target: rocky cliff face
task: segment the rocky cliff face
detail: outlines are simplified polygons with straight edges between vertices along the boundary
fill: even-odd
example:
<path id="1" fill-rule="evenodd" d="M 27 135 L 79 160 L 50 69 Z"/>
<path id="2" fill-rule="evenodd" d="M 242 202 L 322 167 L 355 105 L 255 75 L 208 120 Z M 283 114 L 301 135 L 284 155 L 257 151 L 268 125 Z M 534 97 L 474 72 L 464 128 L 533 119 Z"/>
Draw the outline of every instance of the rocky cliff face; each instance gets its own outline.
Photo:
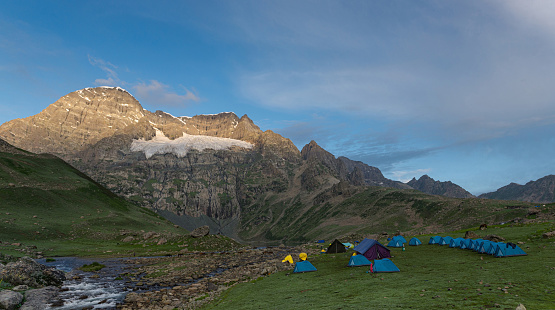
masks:
<path id="1" fill-rule="evenodd" d="M 317 208 L 339 203 L 363 190 L 368 185 L 404 189 L 410 186 L 385 178 L 377 168 L 342 157 L 336 158 L 312 140 L 300 152 L 291 141 L 269 130 L 263 131 L 245 115 L 241 117 L 229 112 L 212 115 L 199 115 L 191 117 L 176 117 L 162 111 L 150 112 L 144 109 L 132 95 L 121 88 L 98 87 L 80 90 L 66 95 L 35 116 L 10 121 L 0 126 L 0 138 L 24 150 L 56 154 L 112 191 L 142 206 L 155 210 L 190 230 L 200 223 L 210 225 L 213 233 L 219 232 L 249 240 L 288 239 L 285 229 L 296 222 L 297 218 L 288 218 L 294 214 L 320 214 Z M 451 190 L 444 190 L 442 194 L 450 194 Z"/>
<path id="2" fill-rule="evenodd" d="M 474 197 L 472 194 L 465 190 L 461 187 L 449 181 L 445 182 L 436 181 L 427 175 L 424 175 L 417 180 L 414 178 L 406 184 L 415 189 L 428 194 L 437 195 L 456 198 L 470 198 Z"/>
<path id="3" fill-rule="evenodd" d="M 555 202 L 555 175 L 549 175 L 534 181 L 530 181 L 524 185 L 520 185 L 515 183 L 510 183 L 510 184 L 500 188 L 497 191 L 480 195 L 479 198 L 510 200 L 517 200 L 538 203 L 548 203 Z"/>

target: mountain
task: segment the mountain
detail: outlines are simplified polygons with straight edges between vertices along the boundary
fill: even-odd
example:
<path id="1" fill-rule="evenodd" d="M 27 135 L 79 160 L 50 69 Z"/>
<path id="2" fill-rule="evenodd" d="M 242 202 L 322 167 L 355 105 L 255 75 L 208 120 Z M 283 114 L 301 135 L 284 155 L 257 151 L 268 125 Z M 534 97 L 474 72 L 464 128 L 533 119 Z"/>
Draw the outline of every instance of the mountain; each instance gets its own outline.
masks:
<path id="1" fill-rule="evenodd" d="M 176 117 L 162 111 L 149 112 L 129 93 L 121 88 L 98 87 L 79 90 L 64 96 L 37 115 L 4 123 L 0 128 L 0 137 L 23 150 L 57 155 L 116 194 L 136 204 L 150 209 L 179 225 L 190 230 L 201 225 L 210 225 L 212 233 L 218 232 L 246 241 L 267 242 L 298 242 L 312 238 L 361 230 L 368 232 L 389 229 L 413 229 L 432 230 L 440 225 L 434 217 L 443 213 L 442 208 L 453 209 L 446 220 L 452 227 L 481 222 L 479 217 L 466 218 L 457 212 L 478 207 L 489 210 L 480 199 L 469 203 L 442 197 L 431 197 L 411 189 L 408 185 L 385 178 L 379 169 L 344 157 L 336 158 L 313 141 L 304 146 L 300 152 L 291 141 L 269 130 L 263 131 L 245 115 L 240 118 L 232 112 L 188 117 Z M 519 213 L 513 210 L 505 214 L 501 212 L 491 219 L 505 219 Z M 492 209 L 503 208 L 498 202 L 489 202 Z M 450 195 L 457 191 L 444 189 L 444 194 Z"/>
<path id="2" fill-rule="evenodd" d="M 469 198 L 474 197 L 472 194 L 465 190 L 461 187 L 449 181 L 445 182 L 436 181 L 432 178 L 427 175 L 423 175 L 417 180 L 414 178 L 406 184 L 410 186 L 410 187 L 428 194 L 445 196 L 449 197 L 458 198 Z"/>
<path id="3" fill-rule="evenodd" d="M 15 240 L 44 248 L 48 251 L 53 248 L 68 255 L 85 252 L 94 247 L 101 248 L 115 246 L 127 235 L 142 235 L 145 230 L 171 234 L 183 234 L 187 232 L 177 228 L 151 211 L 137 206 L 116 195 L 100 185 L 56 156 L 48 154 L 35 154 L 14 147 L 0 138 L 0 211 L 0 238 L 3 242 Z M 84 247 L 76 247 L 70 244 L 80 244 Z"/>
<path id="4" fill-rule="evenodd" d="M 508 200 L 515 200 L 539 203 L 548 203 L 555 202 L 555 175 L 549 175 L 534 181 L 530 181 L 524 185 L 520 185 L 515 183 L 510 183 L 510 184 L 500 188 L 494 192 L 482 194 L 478 197 L 482 198 Z"/>

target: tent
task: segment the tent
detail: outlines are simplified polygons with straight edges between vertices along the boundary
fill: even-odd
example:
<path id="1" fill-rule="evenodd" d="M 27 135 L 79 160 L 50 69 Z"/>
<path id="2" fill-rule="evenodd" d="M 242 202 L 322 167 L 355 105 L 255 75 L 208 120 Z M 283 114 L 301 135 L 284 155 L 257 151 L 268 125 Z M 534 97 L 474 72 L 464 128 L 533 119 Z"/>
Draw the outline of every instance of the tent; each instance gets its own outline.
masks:
<path id="1" fill-rule="evenodd" d="M 322 240 L 317 240 L 316 244 L 317 243 L 325 243 L 325 240 L 321 239 Z"/>
<path id="2" fill-rule="evenodd" d="M 335 239 L 328 248 L 326 252 L 326 253 L 330 254 L 331 253 L 342 253 L 346 252 L 345 246 L 339 241 L 339 240 Z"/>
<path id="3" fill-rule="evenodd" d="M 406 239 L 401 235 L 397 235 L 399 236 L 395 236 L 391 239 L 396 240 L 401 240 L 403 244 L 404 243 L 407 243 Z"/>
<path id="4" fill-rule="evenodd" d="M 374 260 L 373 268 L 373 272 L 375 273 L 386 272 L 397 272 L 401 271 L 399 269 L 390 259 L 385 258 L 378 260 Z"/>
<path id="5" fill-rule="evenodd" d="M 350 267 L 362 266 L 366 266 L 371 265 L 371 262 L 363 255 L 352 255 L 350 259 L 348 265 Z"/>
<path id="6" fill-rule="evenodd" d="M 410 238 L 409 245 L 412 246 L 417 246 L 422 244 L 422 243 L 418 238 L 414 237 L 411 240 Z"/>
<path id="7" fill-rule="evenodd" d="M 440 245 L 449 245 L 451 240 L 453 240 L 453 238 L 449 236 L 444 237 L 440 238 L 439 242 L 437 243 Z"/>
<path id="8" fill-rule="evenodd" d="M 358 244 L 354 249 L 354 251 L 365 256 L 367 259 L 371 260 L 376 259 L 387 258 L 391 257 L 390 250 L 376 240 L 366 238 Z"/>
<path id="9" fill-rule="evenodd" d="M 494 256 L 497 257 L 508 257 L 515 256 L 528 255 L 522 249 L 515 244 L 513 243 L 508 243 L 504 244 L 498 245 L 495 251 Z"/>
<path id="10" fill-rule="evenodd" d="M 346 249 L 348 248 L 352 248 L 355 246 L 350 243 L 342 243 Z"/>
<path id="11" fill-rule="evenodd" d="M 470 247 L 471 239 L 463 239 L 460 243 L 459 248 L 462 249 L 468 249 L 469 245 Z"/>
<path id="12" fill-rule="evenodd" d="M 295 265 L 293 273 L 302 273 L 306 272 L 317 271 L 317 270 L 310 262 L 305 260 L 306 261 L 297 262 Z"/>
<path id="13" fill-rule="evenodd" d="M 430 237 L 429 243 L 427 244 L 438 244 L 441 238 L 441 236 L 433 236 L 435 237 Z"/>
<path id="14" fill-rule="evenodd" d="M 492 255 L 494 255 L 496 251 L 498 245 L 499 246 L 505 246 L 505 243 L 499 242 L 493 242 L 491 243 L 490 244 L 488 251 L 487 249 L 487 254 Z"/>
<path id="15" fill-rule="evenodd" d="M 389 247 L 403 247 L 403 243 L 402 240 L 398 239 L 394 239 L 396 238 L 392 239 L 387 245 Z"/>
<path id="16" fill-rule="evenodd" d="M 477 249 L 479 245 L 483 240 L 484 239 L 474 239 L 476 240 L 471 240 L 471 242 L 468 248 L 469 249 L 475 251 L 477 251 Z"/>
<path id="17" fill-rule="evenodd" d="M 456 239 L 452 239 L 449 245 L 449 247 L 453 248 L 454 247 L 460 247 L 461 242 L 465 240 L 464 238 L 454 238 Z"/>
<path id="18" fill-rule="evenodd" d="M 494 243 L 494 242 L 487 240 L 483 240 L 479 245 L 477 251 L 479 253 L 488 253 L 488 251 L 492 243 Z"/>

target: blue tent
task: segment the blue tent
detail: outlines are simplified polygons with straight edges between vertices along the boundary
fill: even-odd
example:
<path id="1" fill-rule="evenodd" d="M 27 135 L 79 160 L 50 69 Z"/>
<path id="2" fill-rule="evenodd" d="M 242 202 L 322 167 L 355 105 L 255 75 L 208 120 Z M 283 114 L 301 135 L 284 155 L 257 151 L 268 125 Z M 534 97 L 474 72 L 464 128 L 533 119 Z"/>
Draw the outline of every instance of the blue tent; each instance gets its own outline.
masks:
<path id="1" fill-rule="evenodd" d="M 355 255 L 351 256 L 350 260 L 348 264 L 349 267 L 364 266 L 366 266 L 371 265 L 371 261 L 367 259 L 364 255 L 362 255 L 358 254 L 360 255 Z"/>
<path id="2" fill-rule="evenodd" d="M 494 256 L 497 257 L 506 257 L 515 256 L 528 255 L 522 249 L 515 244 L 513 243 L 508 243 L 504 244 L 498 245 L 495 251 Z"/>
<path id="3" fill-rule="evenodd" d="M 389 247 L 403 247 L 403 243 L 402 240 L 398 239 L 394 239 L 396 238 L 392 239 L 387 245 Z"/>
<path id="4" fill-rule="evenodd" d="M 456 239 L 452 239 L 449 245 L 449 247 L 453 248 L 454 247 L 460 247 L 461 242 L 465 240 L 464 238 L 454 238 Z"/>
<path id="5" fill-rule="evenodd" d="M 471 242 L 468 248 L 469 249 L 475 251 L 477 251 L 477 249 L 479 245 L 483 240 L 484 239 L 474 239 L 476 240 L 471 240 Z"/>
<path id="6" fill-rule="evenodd" d="M 397 235 L 399 236 L 395 236 L 391 239 L 396 240 L 401 240 L 402 243 L 406 243 L 407 242 L 405 238 L 401 235 Z"/>
<path id="7" fill-rule="evenodd" d="M 422 243 L 418 238 L 414 237 L 409 241 L 409 245 L 412 246 L 417 246 L 422 244 Z"/>
<path id="8" fill-rule="evenodd" d="M 433 236 L 435 237 L 430 237 L 429 243 L 427 244 L 438 244 L 441 238 L 441 236 Z"/>
<path id="9" fill-rule="evenodd" d="M 471 241 L 472 243 L 471 239 L 465 239 L 461 241 L 459 247 L 461 249 L 468 249 L 468 246 L 469 248 Z"/>
<path id="10" fill-rule="evenodd" d="M 366 238 L 358 244 L 353 250 L 358 253 L 363 255 L 369 260 L 385 258 L 391 257 L 390 250 L 376 240 Z"/>
<path id="11" fill-rule="evenodd" d="M 439 242 L 437 243 L 440 245 L 449 245 L 451 240 L 453 240 L 453 238 L 449 236 L 444 237 L 440 238 Z"/>
<path id="12" fill-rule="evenodd" d="M 321 239 L 323 240 L 317 240 L 316 244 L 317 243 L 325 243 L 325 240 Z"/>
<path id="13" fill-rule="evenodd" d="M 385 259 L 378 260 L 374 260 L 373 268 L 373 272 L 375 273 L 386 272 L 397 272 L 401 271 L 399 269 L 390 259 L 384 258 Z"/>
<path id="14" fill-rule="evenodd" d="M 479 245 L 477 251 L 479 253 L 488 253 L 488 249 L 489 250 L 492 243 L 494 243 L 494 242 L 487 240 L 483 240 Z"/>
<path id="15" fill-rule="evenodd" d="M 498 242 L 492 242 L 489 247 L 487 251 L 487 254 L 492 255 L 494 255 L 497 248 L 497 246 L 504 246 L 505 244 L 506 243 Z"/>
<path id="16" fill-rule="evenodd" d="M 297 262 L 295 265 L 293 273 L 302 273 L 306 272 L 317 271 L 317 270 L 310 262 L 305 260 L 306 261 Z"/>

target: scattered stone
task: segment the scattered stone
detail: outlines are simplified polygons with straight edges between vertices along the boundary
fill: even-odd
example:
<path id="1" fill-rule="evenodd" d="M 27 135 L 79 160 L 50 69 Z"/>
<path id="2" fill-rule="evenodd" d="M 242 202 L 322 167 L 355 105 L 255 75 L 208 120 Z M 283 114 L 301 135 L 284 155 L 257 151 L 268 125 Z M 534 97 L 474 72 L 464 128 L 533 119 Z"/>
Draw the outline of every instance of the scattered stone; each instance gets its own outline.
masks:
<path id="1" fill-rule="evenodd" d="M 44 310 L 49 308 L 47 305 L 53 302 L 56 297 L 58 296 L 59 290 L 57 287 L 51 286 L 42 288 L 29 290 L 25 293 L 25 302 L 19 310 Z M 62 303 L 63 306 L 63 300 Z"/>
<path id="2" fill-rule="evenodd" d="M 493 235 L 488 235 L 484 237 L 483 238 L 483 239 L 495 242 L 501 242 L 506 240 L 505 238 L 495 235 L 491 234 Z"/>
<path id="3" fill-rule="evenodd" d="M 196 238 L 203 237 L 208 235 L 210 231 L 210 229 L 208 225 L 204 225 L 193 230 L 190 234 L 191 237 Z"/>
<path id="4" fill-rule="evenodd" d="M 466 231 L 464 238 L 467 239 L 475 239 L 481 237 L 472 231 Z"/>
<path id="5" fill-rule="evenodd" d="M 61 286 L 65 279 L 65 272 L 40 264 L 28 257 L 24 257 L 15 262 L 9 263 L 0 270 L 0 276 L 5 282 L 9 282 L 13 285 L 27 285 L 31 287 L 57 286 Z"/>
<path id="6" fill-rule="evenodd" d="M 555 231 L 550 231 L 552 232 L 547 232 L 542 234 L 542 237 L 545 238 L 551 238 L 555 237 Z"/>
<path id="7" fill-rule="evenodd" d="M 23 300 L 23 295 L 20 293 L 9 290 L 4 290 L 0 291 L 0 307 L 1 309 L 12 310 L 16 309 Z"/>
<path id="8" fill-rule="evenodd" d="M 162 237 L 162 239 L 161 237 L 157 243 L 157 245 L 162 245 L 167 243 L 168 242 L 166 238 Z"/>
<path id="9" fill-rule="evenodd" d="M 128 236 L 121 241 L 123 242 L 128 243 L 131 242 L 132 242 L 136 239 L 132 236 Z"/>
<path id="10" fill-rule="evenodd" d="M 143 239 L 146 240 L 153 238 L 155 238 L 159 236 L 156 232 L 151 231 L 149 232 L 148 232 L 144 234 L 143 235 Z"/>
<path id="11" fill-rule="evenodd" d="M 16 291 L 25 291 L 29 289 L 30 288 L 26 285 L 20 285 L 16 286 L 11 290 Z"/>

